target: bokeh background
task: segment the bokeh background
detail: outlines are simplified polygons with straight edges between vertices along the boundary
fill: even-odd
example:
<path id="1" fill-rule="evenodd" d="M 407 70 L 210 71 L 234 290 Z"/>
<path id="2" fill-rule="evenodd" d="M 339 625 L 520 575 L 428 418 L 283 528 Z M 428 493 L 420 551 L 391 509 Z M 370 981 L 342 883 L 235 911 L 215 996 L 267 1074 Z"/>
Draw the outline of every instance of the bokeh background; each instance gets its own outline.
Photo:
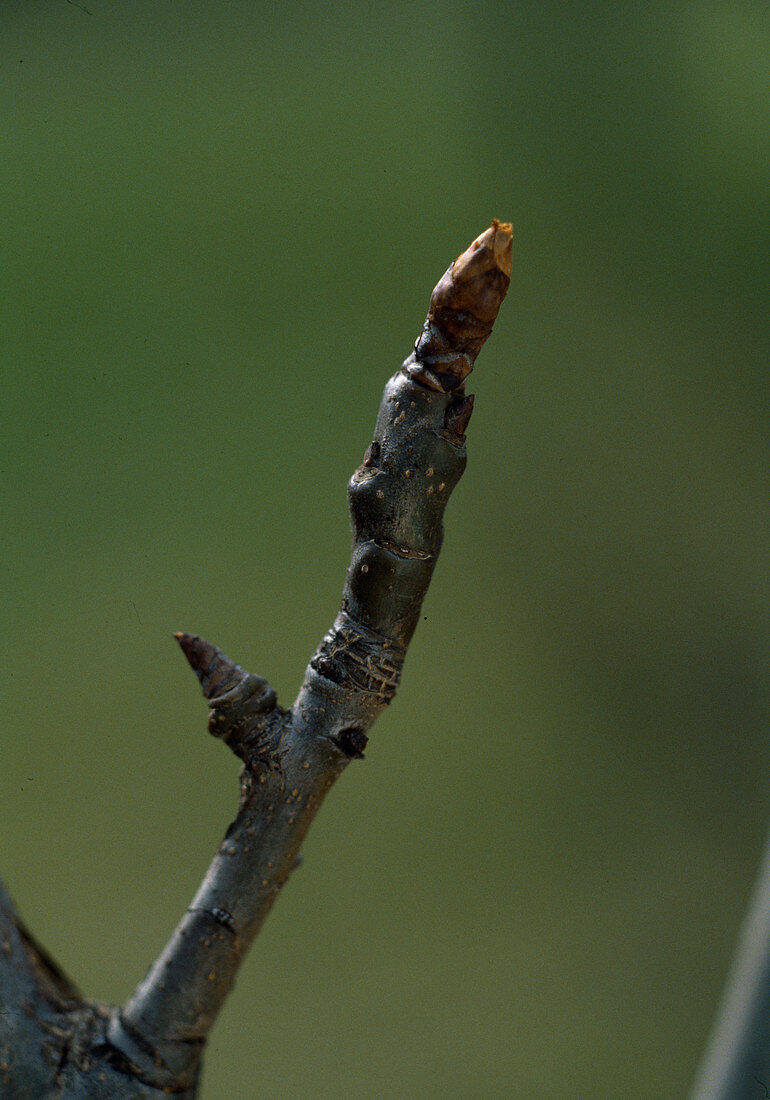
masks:
<path id="1" fill-rule="evenodd" d="M 768 202 L 770 21 L 763 2 L 270 4 L 4 0 L 0 12 L 3 393 L 2 478 L 4 610 L 0 870 L 34 931 L 90 996 L 119 1002 L 131 992 L 185 908 L 237 804 L 237 762 L 205 732 L 205 706 L 170 632 L 199 631 L 293 699 L 309 655 L 336 612 L 349 551 L 345 484 L 368 444 L 383 384 L 411 349 L 437 277 L 493 216 L 515 222 L 513 287 L 475 373 L 468 470 L 448 509 L 445 545 L 396 700 L 373 734 L 365 763 L 352 765 L 333 791 L 212 1035 L 202 1098 L 277 1097 L 685 1097 L 707 1037 L 770 816 L 768 725 Z"/>

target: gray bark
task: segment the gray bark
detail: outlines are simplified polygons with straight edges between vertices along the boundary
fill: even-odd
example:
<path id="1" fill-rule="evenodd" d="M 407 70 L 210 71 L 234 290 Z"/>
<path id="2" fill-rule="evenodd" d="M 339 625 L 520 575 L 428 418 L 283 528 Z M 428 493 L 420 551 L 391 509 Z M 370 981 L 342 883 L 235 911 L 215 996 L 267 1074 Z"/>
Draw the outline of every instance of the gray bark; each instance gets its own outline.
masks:
<path id="1" fill-rule="evenodd" d="M 297 860 L 299 847 L 328 789 L 351 760 L 362 756 L 373 721 L 395 695 L 403 662 L 441 546 L 444 507 L 466 464 L 465 435 L 473 404 L 463 387 L 481 346 L 489 335 L 510 279 L 511 227 L 494 222 L 450 267 L 433 292 L 428 317 L 413 353 L 386 386 L 372 442 L 348 486 L 353 532 L 351 558 L 339 614 L 310 661 L 296 701 L 290 709 L 280 708 L 268 683 L 229 660 L 219 649 L 193 634 L 176 636 L 209 701 L 209 731 L 224 740 L 243 762 L 240 807 L 198 891 L 159 958 L 123 1007 L 101 1006 L 82 997 L 25 930 L 4 890 L 0 889 L 0 1096 L 5 1100 L 46 1097 L 71 1099 L 196 1096 L 205 1041 L 245 954 Z"/>

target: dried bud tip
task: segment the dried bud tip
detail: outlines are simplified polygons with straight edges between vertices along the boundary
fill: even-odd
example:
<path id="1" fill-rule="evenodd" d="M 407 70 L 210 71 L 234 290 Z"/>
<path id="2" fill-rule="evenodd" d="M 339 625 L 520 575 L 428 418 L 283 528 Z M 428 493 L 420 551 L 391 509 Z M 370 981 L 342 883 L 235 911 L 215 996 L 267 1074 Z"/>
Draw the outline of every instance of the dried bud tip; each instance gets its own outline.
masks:
<path id="1" fill-rule="evenodd" d="M 472 369 L 479 350 L 490 334 L 501 304 L 509 288 L 512 256 L 512 232 L 510 223 L 495 221 L 452 264 L 435 287 L 431 297 L 428 315 L 421 334 L 415 345 L 414 356 L 404 365 L 411 375 L 427 387 L 447 392 L 458 389 Z"/>
<path id="2" fill-rule="evenodd" d="M 445 415 L 445 427 L 459 436 L 463 436 L 467 429 L 472 414 L 475 395 L 471 394 L 458 399 L 448 406 Z"/>
<path id="3" fill-rule="evenodd" d="M 469 263 L 474 254 L 481 251 L 487 266 L 496 267 L 505 275 L 510 277 L 512 266 L 512 224 L 507 222 L 503 223 L 494 218 L 490 227 L 475 240 L 457 259 L 454 266 L 454 275 L 458 276 L 458 265 L 464 266 Z"/>
<path id="4" fill-rule="evenodd" d="M 437 287 L 434 293 L 437 304 L 468 310 L 480 321 L 486 322 L 490 329 L 508 288 L 512 263 L 512 229 L 510 223 L 501 223 L 494 219 L 490 228 L 475 239 L 472 243 L 455 261 L 451 268 L 451 286 Z"/>

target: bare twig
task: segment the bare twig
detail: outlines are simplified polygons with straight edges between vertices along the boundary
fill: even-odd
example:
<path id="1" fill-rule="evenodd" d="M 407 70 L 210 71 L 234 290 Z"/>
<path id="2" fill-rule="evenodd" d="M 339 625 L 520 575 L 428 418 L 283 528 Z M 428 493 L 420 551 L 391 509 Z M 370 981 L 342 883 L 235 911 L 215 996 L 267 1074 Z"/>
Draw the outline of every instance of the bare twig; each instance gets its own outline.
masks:
<path id="1" fill-rule="evenodd" d="M 494 222 L 450 267 L 433 291 L 427 321 L 411 355 L 386 385 L 372 441 L 348 486 L 353 532 L 351 561 L 337 618 L 310 661 L 298 697 L 289 710 L 280 707 L 267 681 L 241 668 L 210 643 L 188 632 L 175 635 L 209 702 L 209 731 L 227 743 L 243 762 L 240 807 L 192 903 L 147 976 L 122 1009 L 108 1010 L 81 1000 L 65 981 L 52 982 L 53 967 L 22 929 L 11 908 L 0 908 L 14 965 L 4 966 L 0 953 L 0 989 L 12 1019 L 30 998 L 41 1005 L 38 1022 L 49 1039 L 45 1055 L 39 1058 L 38 1096 L 56 1082 L 68 1097 L 195 1096 L 202 1048 L 240 963 L 297 860 L 298 849 L 328 789 L 351 759 L 363 756 L 370 727 L 395 694 L 405 656 L 441 545 L 444 507 L 466 464 L 465 435 L 474 403 L 463 387 L 508 288 L 511 265 L 511 226 Z M 0 1085 L 7 1043 L 0 1025 Z"/>

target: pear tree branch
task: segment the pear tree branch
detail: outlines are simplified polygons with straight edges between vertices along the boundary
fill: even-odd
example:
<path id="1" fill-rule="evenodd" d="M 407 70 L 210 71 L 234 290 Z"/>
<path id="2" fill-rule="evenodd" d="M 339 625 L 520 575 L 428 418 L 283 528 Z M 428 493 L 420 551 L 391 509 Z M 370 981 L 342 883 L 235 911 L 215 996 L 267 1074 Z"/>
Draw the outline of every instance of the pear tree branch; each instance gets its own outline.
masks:
<path id="1" fill-rule="evenodd" d="M 289 710 L 279 706 L 271 686 L 195 634 L 175 635 L 209 705 L 208 728 L 242 760 L 239 808 L 196 894 L 159 958 L 124 1006 L 110 1009 L 85 1001 L 25 931 L 4 893 L 0 897 L 0 1096 L 39 1096 L 58 1086 L 62 1098 L 196 1096 L 203 1047 L 240 964 L 297 860 L 299 847 L 328 790 L 350 761 L 363 756 L 372 723 L 393 698 L 441 545 L 444 508 L 466 465 L 465 435 L 474 403 L 464 386 L 509 286 L 512 240 L 510 225 L 494 221 L 449 268 L 432 293 L 428 315 L 413 352 L 386 385 L 371 443 L 347 487 L 353 528 L 351 558 L 338 615 L 310 660 L 297 699 Z M 25 1068 L 12 1051 L 37 1045 Z"/>

